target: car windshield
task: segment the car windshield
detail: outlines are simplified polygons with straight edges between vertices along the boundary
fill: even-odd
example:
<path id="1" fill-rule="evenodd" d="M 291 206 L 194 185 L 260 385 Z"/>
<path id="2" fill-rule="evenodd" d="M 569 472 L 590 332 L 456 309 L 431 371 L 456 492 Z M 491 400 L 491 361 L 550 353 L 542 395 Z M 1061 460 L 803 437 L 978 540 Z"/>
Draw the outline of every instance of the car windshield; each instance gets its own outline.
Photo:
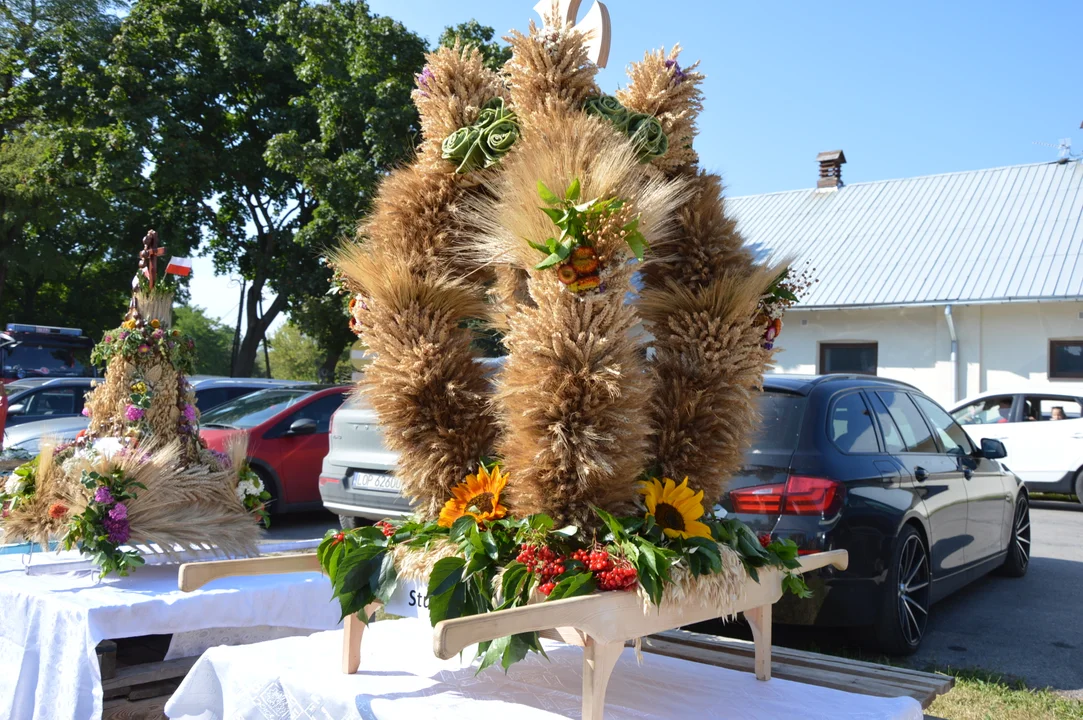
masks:
<path id="1" fill-rule="evenodd" d="M 268 420 L 283 410 L 295 404 L 311 394 L 312 391 L 285 389 L 269 389 L 242 396 L 217 407 L 202 415 L 201 422 L 202 427 L 220 427 L 244 429 L 252 428 Z"/>
<path id="2" fill-rule="evenodd" d="M 799 431 L 805 408 L 806 398 L 798 395 L 765 391 L 760 397 L 759 405 L 762 421 L 758 432 L 753 440 L 750 452 L 754 454 L 763 452 L 792 451 L 797 448 Z"/>
<path id="3" fill-rule="evenodd" d="M 86 375 L 86 369 L 77 359 L 73 349 L 65 347 L 53 347 L 29 344 L 22 344 L 6 349 L 3 354 L 3 376 L 17 378 L 32 377 L 78 377 Z"/>

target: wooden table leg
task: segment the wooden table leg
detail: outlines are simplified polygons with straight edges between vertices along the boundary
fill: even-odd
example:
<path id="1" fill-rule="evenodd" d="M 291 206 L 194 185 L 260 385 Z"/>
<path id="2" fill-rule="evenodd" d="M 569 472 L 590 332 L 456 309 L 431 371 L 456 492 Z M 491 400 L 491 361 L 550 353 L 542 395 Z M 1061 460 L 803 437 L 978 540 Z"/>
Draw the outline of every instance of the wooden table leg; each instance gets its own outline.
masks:
<path id="1" fill-rule="evenodd" d="M 351 614 L 344 619 L 344 635 L 342 653 L 342 672 L 346 674 L 353 674 L 358 670 L 360 662 L 360 646 L 365 627 L 365 623 L 355 614 Z"/>
<path id="2" fill-rule="evenodd" d="M 582 716 L 582 720 L 603 720 L 606 690 L 612 672 L 624 648 L 624 642 L 598 643 L 589 637 L 584 649 Z"/>
<path id="3" fill-rule="evenodd" d="M 772 605 L 765 605 L 744 611 L 744 615 L 751 628 L 754 642 L 755 658 L 755 673 L 758 680 L 765 681 L 771 679 L 772 613 Z"/>

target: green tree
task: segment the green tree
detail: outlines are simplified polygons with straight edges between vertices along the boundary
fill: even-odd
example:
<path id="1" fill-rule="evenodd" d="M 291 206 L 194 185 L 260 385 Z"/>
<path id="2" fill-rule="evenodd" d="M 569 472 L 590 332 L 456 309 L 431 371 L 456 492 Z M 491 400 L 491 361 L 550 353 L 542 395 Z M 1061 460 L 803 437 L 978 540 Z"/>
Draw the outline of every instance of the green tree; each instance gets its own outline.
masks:
<path id="1" fill-rule="evenodd" d="M 495 34 L 493 28 L 479 24 L 476 20 L 472 19 L 459 25 L 446 27 L 438 41 L 439 46 L 452 47 L 457 41 L 466 46 L 472 45 L 479 48 L 485 58 L 485 64 L 495 70 L 500 70 L 507 61 L 511 59 L 512 52 L 510 47 L 493 39 Z"/>
<path id="2" fill-rule="evenodd" d="M 208 316 L 203 308 L 197 306 L 179 305 L 174 309 L 174 327 L 195 340 L 197 356 L 195 371 L 200 374 L 228 376 L 230 371 L 231 356 L 233 339 L 233 331 L 228 327 L 217 320 Z"/>
<path id="3" fill-rule="evenodd" d="M 236 375 L 252 374 L 262 338 L 275 319 L 305 298 L 325 294 L 331 274 L 319 260 L 320 251 L 348 233 L 367 207 L 381 174 L 411 151 L 418 120 L 408 97 L 426 48 L 422 39 L 390 19 L 371 15 L 365 2 L 335 0 L 320 4 L 290 0 L 140 0 L 124 22 L 113 54 L 114 97 L 125 123 L 152 162 L 150 176 L 157 191 L 175 206 L 196 205 L 217 271 L 236 271 L 248 280 L 244 334 L 233 370 Z M 267 287 L 277 295 L 261 315 L 257 302 Z"/>
<path id="4" fill-rule="evenodd" d="M 318 342 L 313 338 L 302 332 L 298 326 L 291 322 L 279 328 L 270 338 L 270 359 L 273 377 L 280 379 L 300 380 L 312 382 L 346 382 L 350 380 L 352 369 L 348 357 L 338 359 L 329 377 L 322 372 L 325 356 Z"/>

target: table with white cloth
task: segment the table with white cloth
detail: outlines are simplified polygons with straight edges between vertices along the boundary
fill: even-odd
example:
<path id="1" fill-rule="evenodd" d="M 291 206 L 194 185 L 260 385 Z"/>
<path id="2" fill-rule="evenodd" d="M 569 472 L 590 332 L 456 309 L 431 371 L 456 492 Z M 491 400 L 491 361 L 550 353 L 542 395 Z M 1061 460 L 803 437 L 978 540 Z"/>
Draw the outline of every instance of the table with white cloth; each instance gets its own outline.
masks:
<path id="1" fill-rule="evenodd" d="M 309 633 L 339 627 L 340 609 L 326 577 L 318 573 L 223 578 L 189 594 L 179 591 L 177 565 L 145 566 L 126 578 L 110 577 L 98 582 L 98 572 L 88 570 L 55 574 L 28 575 L 24 570 L 25 555 L 0 555 L 0 717 L 22 720 L 98 720 L 104 711 L 101 673 L 95 649 L 101 640 L 173 634 L 167 659 L 197 655 L 209 646 Z M 48 554 L 34 554 L 34 564 L 72 560 L 74 553 Z"/>
<path id="2" fill-rule="evenodd" d="M 506 718 L 527 720 L 581 717 L 582 649 L 544 640 L 548 660 L 533 653 L 504 673 L 497 666 L 478 674 L 471 664 L 475 648 L 467 648 L 460 656 L 444 662 L 432 655 L 432 629 L 425 620 L 404 619 L 375 622 L 365 631 L 359 672 L 349 676 L 340 672 L 342 631 L 331 631 L 237 647 L 218 647 L 208 650 L 193 667 L 164 709 L 171 720 L 390 720 Z M 867 696 L 779 679 L 761 682 L 751 674 L 644 652 L 640 665 L 632 648 L 626 648 L 611 677 L 606 697 L 606 720 L 714 718 L 739 718 L 743 720 L 775 720 L 797 718 L 844 720 L 922 720 L 922 706 L 911 697 L 888 698 Z"/>

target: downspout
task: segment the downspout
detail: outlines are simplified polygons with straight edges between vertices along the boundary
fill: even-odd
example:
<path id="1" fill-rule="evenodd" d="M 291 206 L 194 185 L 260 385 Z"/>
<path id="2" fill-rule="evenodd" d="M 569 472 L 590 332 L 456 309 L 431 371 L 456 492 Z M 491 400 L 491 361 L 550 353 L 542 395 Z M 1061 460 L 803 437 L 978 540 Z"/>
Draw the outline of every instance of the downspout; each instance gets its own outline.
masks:
<path id="1" fill-rule="evenodd" d="M 945 306 L 945 316 L 951 342 L 950 360 L 951 378 L 951 395 L 953 403 L 959 401 L 958 390 L 958 343 L 953 316 L 953 306 L 949 304 Z"/>

